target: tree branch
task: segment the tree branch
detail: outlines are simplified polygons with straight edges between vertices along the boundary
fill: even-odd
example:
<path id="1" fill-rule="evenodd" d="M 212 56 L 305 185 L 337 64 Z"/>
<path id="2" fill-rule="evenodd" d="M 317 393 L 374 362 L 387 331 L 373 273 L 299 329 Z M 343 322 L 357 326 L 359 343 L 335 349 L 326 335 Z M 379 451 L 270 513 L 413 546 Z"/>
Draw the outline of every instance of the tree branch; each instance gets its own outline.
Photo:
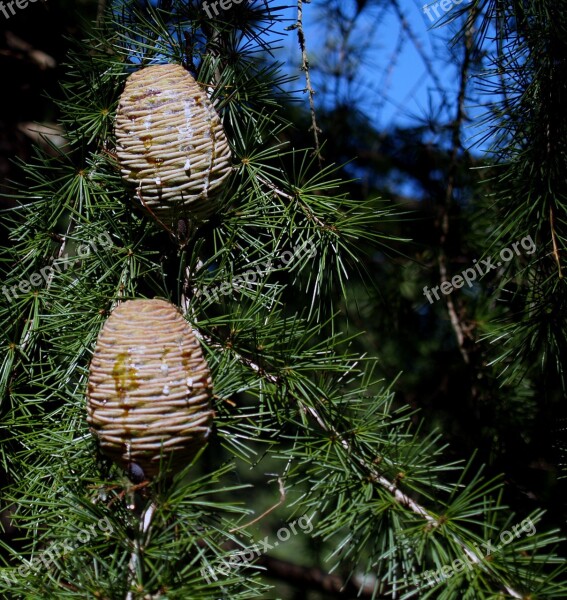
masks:
<path id="1" fill-rule="evenodd" d="M 365 584 L 359 584 L 353 579 L 345 580 L 338 575 L 328 573 L 318 568 L 305 567 L 264 554 L 259 557 L 255 564 L 266 568 L 266 576 L 284 581 L 301 589 L 308 587 L 314 590 L 331 594 L 339 598 L 378 599 L 374 594 L 374 585 Z"/>
<path id="2" fill-rule="evenodd" d="M 297 15 L 297 21 L 295 25 L 298 35 L 298 39 L 301 52 L 302 60 L 301 70 L 305 73 L 306 89 L 308 93 L 312 125 L 310 129 L 313 133 L 315 142 L 315 147 L 314 152 L 317 157 L 320 169 L 323 165 L 323 158 L 321 152 L 319 134 L 323 131 L 318 127 L 314 99 L 315 92 L 312 86 L 309 63 L 306 46 L 305 35 L 303 27 L 303 0 L 298 0 L 297 5 L 298 10 Z"/>
<path id="3" fill-rule="evenodd" d="M 452 125 L 452 145 L 448 170 L 448 176 L 444 202 L 441 208 L 440 226 L 441 230 L 439 260 L 439 268 L 441 283 L 449 282 L 447 265 L 448 261 L 446 249 L 450 223 L 449 213 L 452 204 L 459 158 L 459 151 L 462 147 L 461 138 L 461 131 L 465 116 L 465 103 L 468 77 L 474 41 L 473 36 L 473 28 L 477 10 L 471 8 L 467 18 L 463 63 L 461 67 L 460 80 L 456 115 Z M 457 339 L 459 350 L 466 364 L 470 364 L 470 356 L 466 346 L 465 328 L 458 315 L 451 295 L 445 295 L 446 302 L 451 324 Z"/>

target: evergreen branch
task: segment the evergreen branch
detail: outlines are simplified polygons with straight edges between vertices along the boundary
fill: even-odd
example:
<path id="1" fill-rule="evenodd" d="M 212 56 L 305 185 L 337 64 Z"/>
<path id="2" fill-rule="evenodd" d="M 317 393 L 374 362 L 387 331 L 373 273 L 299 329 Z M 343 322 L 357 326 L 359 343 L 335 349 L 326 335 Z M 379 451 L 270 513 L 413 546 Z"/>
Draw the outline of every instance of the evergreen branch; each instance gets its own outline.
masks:
<path id="1" fill-rule="evenodd" d="M 243 365 L 251 369 L 256 373 L 260 375 L 269 382 L 275 384 L 280 381 L 278 376 L 268 373 L 263 368 L 247 357 L 237 351 L 233 348 L 231 348 L 231 352 L 235 355 L 238 361 Z M 212 349 L 225 350 L 226 348 L 221 344 L 213 341 L 210 337 L 205 335 L 198 330 L 194 330 L 195 337 L 204 342 Z"/>
<path id="2" fill-rule="evenodd" d="M 438 528 L 445 522 L 446 518 L 433 516 L 429 511 L 405 493 L 394 483 L 379 473 L 374 467 L 369 465 L 363 457 L 359 455 L 351 443 L 333 427 L 329 425 L 314 407 L 301 405 L 301 409 L 309 413 L 323 430 L 331 434 L 335 440 L 339 441 L 347 453 L 369 476 L 372 481 L 390 493 L 395 501 L 401 506 L 406 508 L 427 522 L 428 526 L 432 529 Z M 473 563 L 485 570 L 482 558 L 458 535 L 453 531 L 449 531 L 451 538 L 464 552 Z M 516 591 L 504 581 L 501 581 L 509 594 L 517 598 L 523 598 L 522 594 Z"/>
<path id="3" fill-rule="evenodd" d="M 280 188 L 270 181 L 259 174 L 256 174 L 257 179 L 266 186 L 273 192 L 280 197 L 289 201 L 292 202 L 298 201 L 308 219 L 314 222 L 323 229 L 335 230 L 336 228 L 327 224 L 314 214 L 312 210 L 296 196 L 295 197 Z"/>
<path id="4" fill-rule="evenodd" d="M 433 529 L 440 525 L 440 521 L 435 517 L 430 514 L 427 510 L 402 491 L 392 482 L 378 473 L 375 469 L 369 466 L 364 459 L 357 454 L 350 443 L 337 431 L 325 421 L 314 407 L 309 407 L 301 406 L 302 411 L 309 413 L 323 430 L 332 434 L 335 439 L 339 441 L 342 446 L 364 471 L 368 472 L 373 481 L 388 491 L 399 504 L 409 509 L 415 514 L 426 520 L 430 524 Z"/>

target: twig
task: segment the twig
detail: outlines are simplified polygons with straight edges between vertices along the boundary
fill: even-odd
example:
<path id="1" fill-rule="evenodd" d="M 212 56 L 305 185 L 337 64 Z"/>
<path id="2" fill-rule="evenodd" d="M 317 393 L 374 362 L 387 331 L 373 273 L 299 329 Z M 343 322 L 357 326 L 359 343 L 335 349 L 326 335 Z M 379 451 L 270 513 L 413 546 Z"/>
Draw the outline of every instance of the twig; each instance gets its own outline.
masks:
<path id="1" fill-rule="evenodd" d="M 375 596 L 374 585 L 357 581 L 363 577 L 355 575 L 350 579 L 345 580 L 338 575 L 328 573 L 317 567 L 307 567 L 273 557 L 265 552 L 256 557 L 253 562 L 262 568 L 269 577 L 294 584 L 302 589 L 306 587 L 315 590 L 324 592 L 340 598 L 350 598 L 379 600 L 380 596 Z M 241 546 L 232 540 L 226 540 L 221 546 L 224 551 L 241 551 Z M 198 539 L 197 544 L 200 548 L 207 549 L 209 544 L 202 539 Z"/>
<path id="2" fill-rule="evenodd" d="M 428 73 L 437 87 L 438 91 L 442 95 L 444 104 L 446 105 L 446 95 L 443 91 L 443 86 L 441 81 L 437 75 L 432 62 L 431 57 L 424 49 L 419 39 L 410 26 L 408 21 L 401 8 L 398 0 L 392 0 L 392 5 L 400 21 L 402 28 L 410 39 L 423 62 Z"/>
<path id="3" fill-rule="evenodd" d="M 554 206 L 552 203 L 550 206 L 550 225 L 551 233 L 553 248 L 553 255 L 555 259 L 557 265 L 559 278 L 562 279 L 563 277 L 562 268 L 560 259 L 559 250 L 556 237 L 555 226 L 555 215 Z"/>
<path id="4" fill-rule="evenodd" d="M 283 485 L 283 480 L 280 478 L 278 478 L 280 497 L 279 501 L 276 504 L 269 508 L 260 515 L 248 523 L 235 528 L 229 530 L 230 533 L 246 528 L 262 519 L 267 515 L 280 506 L 285 500 L 286 496 L 285 489 Z"/>
<path id="5" fill-rule="evenodd" d="M 184 314 L 188 312 L 189 308 L 190 298 L 188 292 L 190 289 L 191 275 L 191 270 L 189 266 L 187 266 L 184 272 L 184 276 L 182 284 L 181 296 L 180 301 L 181 307 Z"/>
<path id="6" fill-rule="evenodd" d="M 251 360 L 231 348 L 231 350 L 243 364 L 263 376 L 271 383 L 275 384 L 279 382 L 279 378 L 272 374 L 266 372 L 258 365 Z M 209 337 L 202 334 L 198 329 L 194 329 L 194 335 L 201 341 L 205 342 L 209 347 L 221 350 L 227 350 L 222 344 L 215 342 Z"/>
<path id="7" fill-rule="evenodd" d="M 140 554 L 144 551 L 144 547 L 151 524 L 157 505 L 153 501 L 143 512 L 140 518 L 140 529 L 138 538 L 134 542 L 134 549 L 131 555 L 128 567 L 128 570 L 130 579 L 128 588 L 130 588 L 124 600 L 134 600 L 134 594 L 132 590 L 133 583 L 136 579 L 137 570 L 139 565 Z"/>
<path id="8" fill-rule="evenodd" d="M 342 598 L 370 599 L 378 600 L 379 596 L 375 596 L 374 585 L 364 584 L 358 584 L 355 577 L 345 580 L 338 575 L 326 572 L 318 568 L 311 568 L 299 565 L 273 557 L 267 554 L 262 554 L 255 563 L 265 568 L 269 576 L 296 585 L 302 589 L 306 587 Z"/>
<path id="9" fill-rule="evenodd" d="M 268 187 L 277 195 L 292 202 L 298 201 L 298 202 L 306 214 L 308 218 L 313 221 L 322 228 L 332 230 L 336 230 L 336 228 L 326 223 L 314 214 L 310 208 L 296 196 L 295 197 L 281 189 L 272 182 L 258 174 L 256 174 L 256 179 Z"/>
<path id="10" fill-rule="evenodd" d="M 430 522 L 436 527 L 439 523 L 436 518 L 430 515 L 426 510 L 405 494 L 390 481 L 374 472 L 373 479 L 392 493 L 397 501 L 401 504 L 407 507 Z M 348 441 L 340 436 L 340 434 L 330 427 L 313 407 L 304 407 L 302 404 L 301 410 L 310 414 L 316 421 L 322 429 L 334 435 L 348 452 L 353 454 L 353 458 L 362 466 L 366 469 L 367 465 L 363 460 L 352 453 L 352 449 Z M 258 365 L 251 360 L 241 355 L 232 348 L 230 351 L 235 353 L 240 361 L 247 366 L 258 373 L 263 375 L 269 382 L 274 384 L 279 382 L 279 378 L 272 374 L 266 372 Z M 195 329 L 195 334 L 197 338 L 206 342 L 209 346 L 224 349 L 221 344 L 213 342 L 212 339 Z"/>
<path id="11" fill-rule="evenodd" d="M 446 299 L 447 309 L 452 327 L 456 336 L 459 349 L 465 363 L 470 365 L 470 357 L 465 345 L 465 338 L 464 329 L 458 315 L 453 301 L 450 295 L 446 295 Z M 448 281 L 447 269 L 446 265 L 447 261 L 446 256 L 443 249 L 440 251 L 439 262 L 440 279 L 442 283 Z"/>
<path id="12" fill-rule="evenodd" d="M 429 521 L 433 526 L 437 527 L 439 523 L 437 519 L 429 514 L 425 509 L 404 493 L 391 482 L 373 470 L 373 480 L 374 480 L 389 491 L 399 503 L 409 508 L 414 512 Z M 334 435 L 348 452 L 352 454 L 354 459 L 362 466 L 366 469 L 368 468 L 364 460 L 356 456 L 347 440 L 341 437 L 340 434 L 330 427 L 313 407 L 304 407 L 302 404 L 301 410 L 310 414 L 316 421 L 322 429 Z M 253 370 L 262 375 L 271 383 L 275 384 L 279 382 L 279 378 L 272 374 L 266 372 L 258 365 L 251 360 L 243 356 L 231 348 L 231 352 L 235 353 L 240 361 Z M 224 349 L 221 344 L 213 342 L 212 339 L 195 329 L 196 337 L 206 342 L 209 346 Z"/>
<path id="13" fill-rule="evenodd" d="M 71 217 L 70 219 L 64 236 L 57 236 L 57 240 L 60 244 L 60 246 L 56 256 L 49 266 L 51 270 L 46 280 L 45 290 L 47 291 L 51 286 L 55 273 L 56 268 L 52 266 L 61 258 L 66 248 L 67 239 L 71 232 L 74 225 L 74 221 Z M 30 321 L 30 327 L 25 334 L 20 344 L 20 348 L 23 350 L 26 346 L 34 330 L 31 318 Z"/>
<path id="14" fill-rule="evenodd" d="M 302 411 L 309 413 L 324 431 L 330 433 L 337 439 L 349 454 L 365 471 L 369 471 L 372 480 L 388 490 L 394 497 L 398 503 L 410 509 L 416 514 L 427 520 L 434 527 L 439 526 L 440 522 L 436 518 L 431 515 L 420 505 L 404 493 L 393 483 L 381 475 L 374 469 L 369 467 L 365 461 L 354 452 L 350 443 L 344 438 L 333 428 L 328 425 L 320 415 L 315 408 L 301 406 Z"/>
<path id="15" fill-rule="evenodd" d="M 323 158 L 321 154 L 319 135 L 322 131 L 317 124 L 316 112 L 314 98 L 315 92 L 312 86 L 308 56 L 306 46 L 306 40 L 303 25 L 303 0 L 298 0 L 297 5 L 297 21 L 294 27 L 297 29 L 298 39 L 302 57 L 302 61 L 301 70 L 305 73 L 306 87 L 306 91 L 308 92 L 311 118 L 312 123 L 310 129 L 313 133 L 315 144 L 314 154 L 317 156 L 319 167 L 322 168 L 323 164 Z"/>
<path id="16" fill-rule="evenodd" d="M 442 283 L 449 282 L 447 270 L 447 255 L 445 249 L 449 232 L 450 221 L 449 216 L 450 209 L 453 199 L 460 150 L 462 146 L 461 139 L 461 130 L 465 116 L 465 104 L 468 75 L 474 41 L 472 31 L 476 14 L 475 8 L 471 8 L 467 18 L 465 50 L 460 76 L 460 82 L 456 115 L 452 125 L 452 145 L 448 170 L 447 185 L 442 210 L 440 228 L 441 226 L 439 261 L 440 278 Z M 466 364 L 470 364 L 470 356 L 465 344 L 465 330 L 457 313 L 453 300 L 450 295 L 446 295 L 446 302 L 451 324 L 457 339 L 459 350 Z"/>
<path id="17" fill-rule="evenodd" d="M 73 219 L 70 219 L 65 235 L 60 237 L 60 245 L 58 253 L 57 251 L 57 256 L 53 259 L 52 264 L 53 264 L 62 257 L 64 251 L 65 251 L 67 243 L 67 239 L 74 225 Z M 55 268 L 51 267 L 51 270 L 48 276 L 45 289 L 48 290 L 51 286 L 54 276 L 55 272 Z"/>
<path id="18" fill-rule="evenodd" d="M 105 11 L 106 9 L 106 0 L 98 0 L 97 5 L 97 24 L 101 24 L 103 20 Z"/>

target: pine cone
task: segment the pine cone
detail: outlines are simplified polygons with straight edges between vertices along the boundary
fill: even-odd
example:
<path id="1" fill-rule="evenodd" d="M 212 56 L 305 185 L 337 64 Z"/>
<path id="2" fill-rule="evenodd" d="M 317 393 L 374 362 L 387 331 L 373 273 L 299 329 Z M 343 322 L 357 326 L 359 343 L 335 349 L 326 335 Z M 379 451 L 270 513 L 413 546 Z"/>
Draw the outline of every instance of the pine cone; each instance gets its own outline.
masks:
<path id="1" fill-rule="evenodd" d="M 162 64 L 145 67 L 129 76 L 119 102 L 115 130 L 117 142 L 117 153 L 123 177 L 134 187 L 134 201 L 142 206 L 167 230 L 176 232 L 179 220 L 186 220 L 195 226 L 213 214 L 232 168 L 230 148 L 219 117 L 207 95 L 191 75 L 180 65 Z"/>
<path id="2" fill-rule="evenodd" d="M 174 305 L 161 299 L 146 300 L 140 299 L 123 302 L 111 314 L 99 334 L 90 367 L 87 400 L 87 419 L 92 431 L 100 440 L 101 451 L 134 476 L 141 476 L 140 467 L 145 478 L 152 478 L 163 472 L 172 473 L 184 467 L 205 444 L 209 435 L 213 414 L 210 404 L 212 385 L 210 373 L 199 343 L 191 328 Z"/>

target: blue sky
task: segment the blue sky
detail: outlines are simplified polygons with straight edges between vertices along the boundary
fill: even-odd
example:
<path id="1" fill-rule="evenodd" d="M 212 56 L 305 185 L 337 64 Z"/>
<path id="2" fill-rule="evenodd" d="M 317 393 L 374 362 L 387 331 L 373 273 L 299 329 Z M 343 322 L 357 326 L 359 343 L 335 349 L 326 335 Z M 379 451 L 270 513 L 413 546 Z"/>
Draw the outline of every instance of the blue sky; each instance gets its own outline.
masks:
<path id="1" fill-rule="evenodd" d="M 456 24 L 433 27 L 439 20 L 431 21 L 423 10 L 424 5 L 416 0 L 400 0 L 399 5 L 408 27 L 402 27 L 400 18 L 390 2 L 386 0 L 380 3 L 386 6 L 372 8 L 358 26 L 353 37 L 356 44 L 362 42 L 370 47 L 360 66 L 354 87 L 362 100 L 359 104 L 363 111 L 379 129 L 388 129 L 397 126 L 414 125 L 439 111 L 447 117 L 453 118 L 456 107 L 456 96 L 459 72 L 451 60 L 451 39 Z M 314 0 L 309 4 L 304 4 L 304 21 L 315 89 L 321 91 L 322 81 L 318 73 L 319 58 L 330 55 L 323 45 L 330 32 L 323 22 L 321 14 L 327 4 L 326 0 Z M 284 47 L 279 56 L 291 70 L 296 70 L 300 59 L 296 34 L 293 30 L 284 41 Z M 474 127 L 484 108 L 473 106 L 471 102 L 467 108 L 469 116 L 476 117 L 466 136 L 470 138 L 465 145 L 473 143 L 472 136 L 479 131 Z M 436 82 L 442 86 L 450 111 L 442 113 L 443 99 L 437 88 Z M 331 96 L 319 93 L 315 99 L 319 104 L 332 101 Z M 355 4 L 353 0 L 346 0 L 342 5 L 347 10 Z M 296 9 L 288 9 L 290 19 L 296 20 Z M 393 55 L 398 57 L 395 63 L 391 63 Z"/>

